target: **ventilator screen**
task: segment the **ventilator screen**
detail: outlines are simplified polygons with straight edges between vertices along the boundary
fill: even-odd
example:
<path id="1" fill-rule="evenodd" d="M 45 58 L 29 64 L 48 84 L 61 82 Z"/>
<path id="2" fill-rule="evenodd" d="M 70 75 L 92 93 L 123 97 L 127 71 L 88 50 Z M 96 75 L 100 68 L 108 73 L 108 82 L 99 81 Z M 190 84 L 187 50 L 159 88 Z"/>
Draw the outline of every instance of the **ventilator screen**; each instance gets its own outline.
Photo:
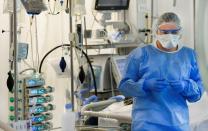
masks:
<path id="1" fill-rule="evenodd" d="M 96 0 L 95 6 L 95 10 L 127 10 L 129 6 L 129 0 Z"/>

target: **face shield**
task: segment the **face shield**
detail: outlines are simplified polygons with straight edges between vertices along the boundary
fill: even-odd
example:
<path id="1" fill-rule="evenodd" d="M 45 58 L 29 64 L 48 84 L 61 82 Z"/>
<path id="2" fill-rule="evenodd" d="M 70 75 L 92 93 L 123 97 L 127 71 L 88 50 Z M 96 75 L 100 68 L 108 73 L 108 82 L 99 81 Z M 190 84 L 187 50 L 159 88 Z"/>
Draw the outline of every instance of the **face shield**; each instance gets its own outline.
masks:
<path id="1" fill-rule="evenodd" d="M 157 34 L 164 35 L 162 34 L 167 34 L 180 35 L 181 33 L 181 27 L 180 26 L 175 24 L 176 23 L 164 23 L 160 25 L 159 25 L 157 29 Z"/>

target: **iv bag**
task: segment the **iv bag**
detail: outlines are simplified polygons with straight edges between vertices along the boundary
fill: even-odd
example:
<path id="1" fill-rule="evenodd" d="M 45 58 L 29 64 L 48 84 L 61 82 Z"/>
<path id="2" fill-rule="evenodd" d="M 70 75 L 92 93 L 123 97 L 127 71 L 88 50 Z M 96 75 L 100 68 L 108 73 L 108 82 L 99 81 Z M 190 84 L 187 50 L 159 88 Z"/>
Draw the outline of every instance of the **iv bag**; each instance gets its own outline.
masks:
<path id="1" fill-rule="evenodd" d="M 3 11 L 3 13 L 12 13 L 13 11 L 13 1 L 15 0 L 4 0 Z M 16 7 L 18 13 L 19 10 L 20 12 L 21 6 L 20 4 L 21 4 L 20 0 L 16 0 L 17 9 Z"/>
<path id="2" fill-rule="evenodd" d="M 86 14 L 85 1 L 86 0 L 73 0 L 72 3 L 73 5 L 72 14 L 76 16 L 81 16 Z"/>
<path id="3" fill-rule="evenodd" d="M 46 11 L 47 9 L 47 8 L 43 0 L 21 0 L 22 3 L 28 14 L 39 14 L 43 11 Z"/>

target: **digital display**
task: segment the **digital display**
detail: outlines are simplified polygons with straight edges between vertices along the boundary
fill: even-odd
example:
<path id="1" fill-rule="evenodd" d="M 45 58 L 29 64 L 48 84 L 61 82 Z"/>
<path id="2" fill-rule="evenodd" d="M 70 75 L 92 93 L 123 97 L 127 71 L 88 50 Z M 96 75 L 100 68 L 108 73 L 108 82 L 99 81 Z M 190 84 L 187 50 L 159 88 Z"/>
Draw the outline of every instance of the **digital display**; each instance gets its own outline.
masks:
<path id="1" fill-rule="evenodd" d="M 46 90 L 44 89 L 39 89 L 38 92 L 38 94 L 45 94 L 46 92 Z"/>
<path id="2" fill-rule="evenodd" d="M 46 102 L 45 98 L 41 97 L 43 98 L 38 98 L 37 100 L 37 104 L 45 103 Z"/>
<path id="3" fill-rule="evenodd" d="M 37 126 L 32 126 L 32 131 L 41 131 L 45 130 L 45 126 L 43 125 L 35 125 Z"/>
<path id="4" fill-rule="evenodd" d="M 45 84 L 45 81 L 43 79 L 37 78 L 32 78 L 34 79 L 30 79 L 26 81 L 26 85 L 27 87 L 40 86 Z"/>
<path id="5" fill-rule="evenodd" d="M 35 123 L 41 122 L 45 120 L 45 118 L 42 114 L 42 116 L 37 116 L 32 118 L 32 122 Z"/>
<path id="6" fill-rule="evenodd" d="M 98 10 L 124 10 L 128 9 L 129 5 L 129 0 L 96 0 L 96 2 L 95 9 Z"/>
<path id="7" fill-rule="evenodd" d="M 33 86 L 37 83 L 36 82 L 35 80 L 28 80 L 28 86 Z"/>
<path id="8" fill-rule="evenodd" d="M 38 90 L 37 90 L 33 89 L 35 90 L 30 90 L 29 94 L 32 95 L 37 95 L 38 94 Z"/>
<path id="9" fill-rule="evenodd" d="M 35 105 L 37 100 L 36 98 L 30 98 L 29 101 L 29 105 Z"/>
<path id="10" fill-rule="evenodd" d="M 37 95 L 41 95 L 46 93 L 46 89 L 42 88 L 39 88 L 35 89 L 30 89 L 29 91 L 29 95 L 32 96 Z"/>
<path id="11" fill-rule="evenodd" d="M 127 5 L 128 1 L 126 0 L 112 0 L 110 1 L 106 0 L 99 0 L 98 5 L 99 6 L 108 6 L 106 7 L 111 6 L 123 6 Z"/>
<path id="12" fill-rule="evenodd" d="M 41 113 L 46 111 L 44 106 L 37 106 L 35 107 L 31 107 L 30 109 L 30 113 L 35 113 L 36 114 Z"/>
<path id="13" fill-rule="evenodd" d="M 39 107 L 34 110 L 35 112 L 33 113 L 41 113 L 45 111 L 45 108 L 43 107 Z"/>
<path id="14" fill-rule="evenodd" d="M 30 97 L 29 102 L 30 105 L 39 104 L 46 103 L 47 102 L 46 98 L 42 97 L 33 97 L 35 98 L 31 98 Z"/>

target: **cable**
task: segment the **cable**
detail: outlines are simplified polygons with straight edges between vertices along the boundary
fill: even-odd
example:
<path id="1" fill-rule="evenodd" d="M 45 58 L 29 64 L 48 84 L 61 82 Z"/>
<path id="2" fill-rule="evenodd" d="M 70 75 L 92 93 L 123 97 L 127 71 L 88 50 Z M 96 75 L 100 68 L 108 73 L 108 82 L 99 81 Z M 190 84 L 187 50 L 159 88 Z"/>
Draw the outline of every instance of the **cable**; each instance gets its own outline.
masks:
<path id="1" fill-rule="evenodd" d="M 53 13 L 51 9 L 51 7 L 49 1 L 50 0 L 48 0 L 48 4 L 49 12 L 51 15 Z"/>
<path id="2" fill-rule="evenodd" d="M 96 82 L 95 75 L 91 62 L 88 56 L 80 47 L 76 46 L 75 45 L 76 49 L 80 50 L 82 52 L 86 58 L 91 70 L 93 79 L 94 86 L 95 92 L 96 97 L 97 95 L 97 86 Z M 42 66 L 44 61 L 47 57 L 48 55 L 54 51 L 59 48 L 63 48 L 61 47 L 66 46 L 70 47 L 70 44 L 63 44 L 55 47 L 45 54 L 40 63 L 39 69 L 39 73 L 43 72 L 42 71 Z"/>
<path id="3" fill-rule="evenodd" d="M 91 30 L 93 28 L 94 24 L 95 20 L 97 24 L 100 24 L 99 19 L 98 21 L 96 17 L 97 15 L 97 11 L 94 15 L 93 11 L 91 12 L 93 17 L 93 21 L 91 26 Z"/>
<path id="4" fill-rule="evenodd" d="M 58 8 L 56 6 L 57 2 L 58 1 L 54 0 L 53 7 L 53 11 L 52 11 L 50 3 L 50 0 L 48 0 L 48 4 L 49 12 L 48 14 L 54 15 L 58 15 L 62 10 L 56 12 L 56 8 Z M 61 1 L 60 4 L 62 5 Z"/>
<path id="5" fill-rule="evenodd" d="M 56 0 L 54 1 L 53 14 L 54 14 L 56 10 Z"/>
<path id="6" fill-rule="evenodd" d="M 32 70 L 34 72 L 36 72 L 36 69 L 34 68 L 29 68 L 25 69 L 18 73 L 21 74 L 27 71 L 31 71 Z"/>
<path id="7" fill-rule="evenodd" d="M 32 66 L 24 60 L 22 60 L 24 63 L 26 65 L 30 68 L 32 68 Z"/>

